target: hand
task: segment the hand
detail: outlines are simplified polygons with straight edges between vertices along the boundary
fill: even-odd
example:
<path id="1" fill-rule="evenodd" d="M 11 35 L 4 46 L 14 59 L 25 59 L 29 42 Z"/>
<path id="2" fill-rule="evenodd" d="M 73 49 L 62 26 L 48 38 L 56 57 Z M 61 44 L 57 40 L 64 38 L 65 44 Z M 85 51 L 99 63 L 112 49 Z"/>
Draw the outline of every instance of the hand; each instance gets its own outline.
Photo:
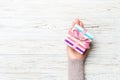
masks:
<path id="1" fill-rule="evenodd" d="M 75 59 L 85 59 L 87 55 L 87 53 L 81 54 L 76 51 L 72 48 L 68 46 L 67 47 L 68 58 L 72 60 Z M 72 27 L 70 29 L 74 27 L 75 24 L 77 24 L 83 27 L 84 29 L 84 24 L 78 19 L 77 19 L 72 23 Z"/>

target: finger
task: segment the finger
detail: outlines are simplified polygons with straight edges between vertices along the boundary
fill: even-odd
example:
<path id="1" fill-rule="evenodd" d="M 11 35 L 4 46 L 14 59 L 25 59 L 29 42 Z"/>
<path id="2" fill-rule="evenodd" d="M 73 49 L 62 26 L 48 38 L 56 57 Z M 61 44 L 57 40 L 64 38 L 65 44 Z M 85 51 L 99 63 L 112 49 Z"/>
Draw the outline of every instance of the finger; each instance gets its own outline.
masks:
<path id="1" fill-rule="evenodd" d="M 72 27 L 70 29 L 74 27 L 75 24 L 77 24 L 84 28 L 84 26 L 83 22 L 78 19 L 74 19 L 76 20 L 72 22 Z"/>
<path id="2" fill-rule="evenodd" d="M 76 24 L 77 24 L 84 28 L 84 25 L 82 21 L 78 19 L 75 20 Z"/>
<path id="3" fill-rule="evenodd" d="M 81 26 L 81 24 L 79 23 L 81 23 L 79 19 L 77 17 L 75 20 L 75 23 Z"/>
<path id="4" fill-rule="evenodd" d="M 74 19 L 76 20 L 72 22 L 72 26 L 73 28 L 75 24 L 81 25 L 80 24 L 80 20 L 78 19 Z"/>
<path id="5" fill-rule="evenodd" d="M 72 23 L 72 29 L 76 23 L 74 20 Z"/>

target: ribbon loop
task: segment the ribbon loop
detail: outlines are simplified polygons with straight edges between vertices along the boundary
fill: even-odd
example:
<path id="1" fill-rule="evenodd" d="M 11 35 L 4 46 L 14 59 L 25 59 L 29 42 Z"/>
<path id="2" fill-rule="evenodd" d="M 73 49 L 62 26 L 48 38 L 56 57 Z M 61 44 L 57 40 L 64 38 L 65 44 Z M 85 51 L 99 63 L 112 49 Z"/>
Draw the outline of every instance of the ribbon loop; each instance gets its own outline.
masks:
<path id="1" fill-rule="evenodd" d="M 89 49 L 91 47 L 89 45 L 91 41 L 87 38 L 84 37 L 85 33 L 86 35 L 87 30 L 84 29 L 81 34 L 77 29 L 71 29 L 70 31 L 69 29 L 69 34 L 73 37 L 77 39 L 77 40 L 74 45 L 73 47 L 76 48 L 78 46 L 79 42 L 79 41 L 83 41 L 81 42 L 85 45 L 86 49 Z"/>

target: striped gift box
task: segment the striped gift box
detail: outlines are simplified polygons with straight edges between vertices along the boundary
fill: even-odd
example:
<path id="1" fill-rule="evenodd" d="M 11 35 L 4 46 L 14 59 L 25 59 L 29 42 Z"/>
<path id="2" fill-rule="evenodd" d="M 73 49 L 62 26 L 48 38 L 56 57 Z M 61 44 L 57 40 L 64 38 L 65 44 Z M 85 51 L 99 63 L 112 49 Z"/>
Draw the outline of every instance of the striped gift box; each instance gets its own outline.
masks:
<path id="1" fill-rule="evenodd" d="M 86 47 L 83 43 L 83 42 L 77 39 L 69 34 L 68 33 L 65 39 L 65 42 L 66 44 L 74 49 L 81 54 L 85 54 L 83 53 L 85 52 L 87 48 Z M 74 30 L 72 29 L 76 29 L 80 32 L 78 33 L 82 33 L 84 30 L 82 27 L 77 24 L 71 29 Z M 90 40 L 90 43 L 93 39 L 93 36 L 89 33 L 87 31 L 84 35 L 84 37 Z M 76 44 L 77 41 L 77 46 L 73 46 Z"/>

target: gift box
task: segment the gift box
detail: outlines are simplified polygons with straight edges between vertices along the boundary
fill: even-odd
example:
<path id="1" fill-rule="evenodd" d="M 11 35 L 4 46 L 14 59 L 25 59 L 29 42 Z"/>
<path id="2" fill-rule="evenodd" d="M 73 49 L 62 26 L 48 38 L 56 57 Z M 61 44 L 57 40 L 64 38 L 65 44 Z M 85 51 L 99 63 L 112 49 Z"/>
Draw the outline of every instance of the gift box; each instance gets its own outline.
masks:
<path id="1" fill-rule="evenodd" d="M 69 46 L 74 49 L 81 54 L 84 54 L 85 51 L 90 48 L 90 43 L 92 42 L 93 38 L 93 36 L 89 33 L 88 32 L 88 31 L 80 26 L 81 25 L 75 24 L 73 28 L 69 30 L 69 31 L 65 39 L 65 43 Z"/>

